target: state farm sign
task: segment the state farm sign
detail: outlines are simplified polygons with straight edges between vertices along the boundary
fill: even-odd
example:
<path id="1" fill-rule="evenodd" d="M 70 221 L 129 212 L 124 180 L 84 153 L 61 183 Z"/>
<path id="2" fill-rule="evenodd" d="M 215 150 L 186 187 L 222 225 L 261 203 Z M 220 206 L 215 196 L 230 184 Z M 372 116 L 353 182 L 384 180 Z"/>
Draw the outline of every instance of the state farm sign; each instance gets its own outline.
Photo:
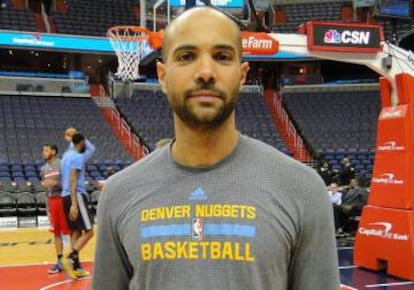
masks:
<path id="1" fill-rule="evenodd" d="M 266 33 L 242 32 L 242 40 L 243 54 L 250 55 L 252 54 L 257 55 L 272 55 L 278 52 L 279 46 L 278 42 L 268 34 Z"/>

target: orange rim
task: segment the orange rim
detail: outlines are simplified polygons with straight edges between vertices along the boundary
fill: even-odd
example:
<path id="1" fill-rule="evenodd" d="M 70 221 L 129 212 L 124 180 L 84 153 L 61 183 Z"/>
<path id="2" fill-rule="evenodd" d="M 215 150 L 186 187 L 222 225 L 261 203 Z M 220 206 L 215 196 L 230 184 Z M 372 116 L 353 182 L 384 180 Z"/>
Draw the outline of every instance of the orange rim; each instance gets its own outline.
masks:
<path id="1" fill-rule="evenodd" d="M 151 32 L 147 29 L 143 27 L 137 26 L 115 26 L 108 29 L 107 34 L 108 38 L 114 39 L 116 40 L 117 39 L 129 41 L 140 41 L 149 39 L 151 36 Z M 127 31 L 127 30 L 135 32 L 139 32 L 141 35 L 130 36 L 120 35 L 119 35 L 118 31 Z"/>
<path id="2" fill-rule="evenodd" d="M 150 45 L 153 49 L 159 49 L 162 45 L 162 40 L 163 32 L 161 31 L 157 32 L 153 32 L 144 27 L 138 26 L 133 26 L 126 25 L 122 26 L 115 26 L 108 29 L 107 33 L 107 37 L 113 40 L 132 41 L 148 41 Z M 125 31 L 127 30 L 141 33 L 141 35 L 129 36 L 119 35 L 118 31 Z"/>
<path id="3" fill-rule="evenodd" d="M 114 31 L 118 30 L 129 30 L 133 31 L 138 32 L 149 34 L 150 34 L 150 31 L 147 29 L 143 27 L 137 26 L 131 26 L 125 25 L 127 26 L 115 26 L 108 29 L 107 35 L 109 36 L 114 35 L 115 37 Z"/>

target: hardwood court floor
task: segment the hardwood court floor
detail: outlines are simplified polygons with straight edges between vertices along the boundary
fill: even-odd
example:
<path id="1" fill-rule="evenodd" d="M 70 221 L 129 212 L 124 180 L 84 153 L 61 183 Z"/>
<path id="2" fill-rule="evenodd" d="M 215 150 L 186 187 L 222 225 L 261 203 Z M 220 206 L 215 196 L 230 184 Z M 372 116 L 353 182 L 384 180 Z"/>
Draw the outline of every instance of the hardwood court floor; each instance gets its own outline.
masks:
<path id="1" fill-rule="evenodd" d="M 71 280 L 63 273 L 52 275 L 47 274 L 47 269 L 53 265 L 56 260 L 52 234 L 46 229 L 31 228 L 27 229 L 0 230 L 0 289 L 15 290 L 85 290 L 90 289 L 91 276 L 81 280 Z M 341 290 L 369 289 L 388 290 L 414 290 L 414 282 L 399 279 L 380 272 L 375 272 L 359 268 L 353 265 L 352 261 L 353 253 L 353 242 L 338 242 L 338 246 L 339 266 L 342 285 Z M 81 260 L 84 267 L 91 272 L 94 252 L 95 239 L 93 239 L 81 253 Z M 121 290 L 119 289 L 107 289 L 110 290 Z M 70 249 L 66 246 L 67 252 Z"/>
<path id="2" fill-rule="evenodd" d="M 56 290 L 60 289 L 73 290 L 83 290 L 90 289 L 90 277 L 77 281 L 70 280 L 64 273 L 49 275 L 47 271 L 56 261 L 53 236 L 46 228 L 29 228 L 27 229 L 4 229 L 0 230 L 0 273 L 1 289 L 16 290 L 42 290 L 51 289 Z M 81 252 L 81 260 L 83 265 L 88 271 L 92 271 L 92 261 L 94 253 L 95 243 L 94 237 Z M 64 240 L 65 254 L 69 253 L 69 238 Z"/>
<path id="3" fill-rule="evenodd" d="M 20 229 L 4 229 L 0 230 L 0 266 L 9 265 L 35 264 L 42 263 L 55 263 L 56 259 L 53 236 L 48 230 L 47 228 L 32 228 Z M 81 261 L 92 261 L 94 253 L 95 239 L 94 237 L 81 252 Z M 67 243 L 65 250 L 69 251 L 69 247 Z"/>

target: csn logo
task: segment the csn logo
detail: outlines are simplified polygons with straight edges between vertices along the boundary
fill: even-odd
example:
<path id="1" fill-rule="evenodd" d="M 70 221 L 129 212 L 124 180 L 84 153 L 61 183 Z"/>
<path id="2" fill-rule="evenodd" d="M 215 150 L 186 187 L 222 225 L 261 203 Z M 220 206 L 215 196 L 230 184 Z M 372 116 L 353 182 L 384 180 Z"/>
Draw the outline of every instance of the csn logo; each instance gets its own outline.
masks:
<path id="1" fill-rule="evenodd" d="M 383 143 L 383 145 L 379 145 L 377 148 L 378 151 L 404 151 L 406 147 L 397 145 L 397 142 L 393 141 L 390 141 L 388 142 Z"/>
<path id="2" fill-rule="evenodd" d="M 370 228 L 362 227 L 358 228 L 358 233 L 362 235 L 369 236 L 373 236 L 383 238 L 385 239 L 400 240 L 406 241 L 410 239 L 408 234 L 400 234 L 392 232 L 393 225 L 391 223 L 387 222 L 374 222 L 376 223 L 371 223 L 369 224 Z"/>
<path id="3" fill-rule="evenodd" d="M 378 176 L 379 177 L 374 177 L 372 180 L 373 183 L 382 184 L 389 184 L 400 185 L 404 184 L 404 181 L 402 180 L 396 179 L 394 174 L 390 173 L 385 173 Z"/>
<path id="4" fill-rule="evenodd" d="M 324 43 L 331 44 L 349 44 L 368 45 L 370 40 L 370 32 L 364 31 L 356 31 L 344 30 L 342 33 L 337 31 L 336 29 L 331 29 L 324 33 Z"/>

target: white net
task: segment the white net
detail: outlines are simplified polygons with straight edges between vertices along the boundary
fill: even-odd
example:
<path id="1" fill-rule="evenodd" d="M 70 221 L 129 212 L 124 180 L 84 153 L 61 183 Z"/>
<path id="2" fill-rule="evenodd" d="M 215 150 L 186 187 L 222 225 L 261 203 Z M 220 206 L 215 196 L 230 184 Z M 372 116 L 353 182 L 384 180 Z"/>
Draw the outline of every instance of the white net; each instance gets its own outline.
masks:
<path id="1" fill-rule="evenodd" d="M 120 26 L 109 29 L 107 34 L 118 58 L 118 68 L 115 75 L 125 81 L 131 81 L 139 79 L 139 62 L 144 53 L 144 49 L 148 39 L 148 35 L 145 29 L 139 27 L 127 26 Z"/>

